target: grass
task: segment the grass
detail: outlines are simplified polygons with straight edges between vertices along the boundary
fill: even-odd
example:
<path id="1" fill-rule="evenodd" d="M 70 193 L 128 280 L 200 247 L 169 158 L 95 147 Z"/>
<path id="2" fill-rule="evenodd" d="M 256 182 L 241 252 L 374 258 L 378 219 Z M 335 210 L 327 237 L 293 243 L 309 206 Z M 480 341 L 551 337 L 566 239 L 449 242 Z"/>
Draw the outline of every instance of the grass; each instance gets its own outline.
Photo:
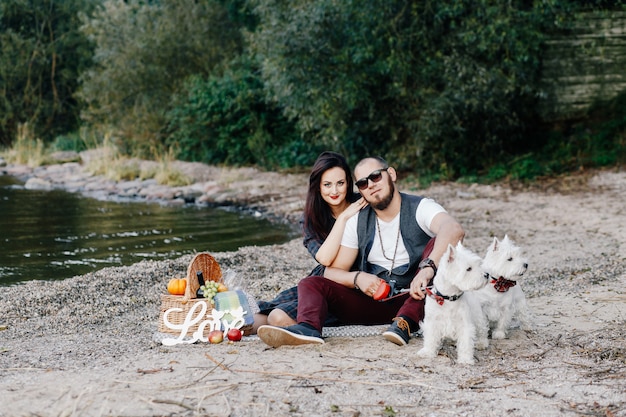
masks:
<path id="1" fill-rule="evenodd" d="M 48 162 L 48 154 L 45 145 L 41 139 L 34 138 L 31 129 L 27 123 L 19 125 L 16 140 L 11 148 L 3 152 L 3 156 L 8 163 L 24 165 L 34 168 L 43 165 Z"/>
<path id="2" fill-rule="evenodd" d="M 193 183 L 193 179 L 189 177 L 173 166 L 173 162 L 175 162 L 175 153 L 174 149 L 170 148 L 167 154 L 161 155 L 158 159 L 159 164 L 156 172 L 154 176 L 156 180 L 159 184 L 171 186 L 185 186 Z"/>
<path id="3" fill-rule="evenodd" d="M 165 155 L 158 156 L 155 163 L 146 163 L 134 158 L 130 158 L 121 154 L 108 135 L 101 146 L 96 149 L 102 153 L 101 157 L 95 159 L 90 162 L 88 168 L 91 173 L 95 175 L 103 175 L 115 181 L 128 181 L 137 179 L 142 180 L 154 178 L 160 185 L 177 186 L 184 186 L 192 184 L 193 180 L 180 171 L 176 169 L 173 165 L 174 160 L 171 152 Z"/>
<path id="4" fill-rule="evenodd" d="M 92 150 L 96 150 L 97 156 L 90 159 L 86 168 L 92 175 L 101 175 L 115 181 L 128 181 L 138 179 L 143 180 L 153 178 L 160 184 L 171 186 L 182 186 L 189 185 L 194 181 L 174 166 L 173 151 L 157 156 L 155 164 L 145 163 L 135 158 L 131 158 L 121 153 L 110 134 L 106 134 L 98 145 L 91 134 L 90 140 L 85 140 L 87 133 L 82 131 L 77 135 L 71 137 L 67 136 L 60 138 L 47 147 L 41 139 L 35 138 L 27 123 L 19 127 L 16 139 L 11 148 L 1 152 L 7 163 L 30 166 L 32 168 L 55 163 L 51 156 L 52 152 L 60 150 L 70 150 L 81 151 L 86 149 L 85 144 L 89 143 Z M 76 146 L 68 146 L 68 142 L 73 144 Z"/>

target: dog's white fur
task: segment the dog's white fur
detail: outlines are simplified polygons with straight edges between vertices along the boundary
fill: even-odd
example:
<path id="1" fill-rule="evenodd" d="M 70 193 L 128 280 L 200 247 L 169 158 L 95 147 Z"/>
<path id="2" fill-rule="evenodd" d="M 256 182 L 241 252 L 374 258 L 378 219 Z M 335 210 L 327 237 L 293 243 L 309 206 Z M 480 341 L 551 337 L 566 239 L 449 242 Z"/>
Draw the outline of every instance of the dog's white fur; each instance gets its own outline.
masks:
<path id="1" fill-rule="evenodd" d="M 502 241 L 494 238 L 487 251 L 482 264 L 483 270 L 491 276 L 488 284 L 476 293 L 489 325 L 492 339 L 505 339 L 513 318 L 517 318 L 524 330 L 532 330 L 531 320 L 525 297 L 519 282 L 528 267 L 528 261 L 521 250 L 506 234 Z M 501 277 L 509 281 L 517 283 L 504 292 L 498 292 L 494 286 L 495 280 Z"/>
<path id="2" fill-rule="evenodd" d="M 458 300 L 445 300 L 440 305 L 432 296 L 427 296 L 425 302 L 425 319 L 420 323 L 423 330 L 424 346 L 418 353 L 420 357 L 431 358 L 436 356 L 446 338 L 456 341 L 457 353 L 457 359 L 459 363 L 474 364 L 474 348 L 486 348 L 488 344 L 488 334 L 487 323 L 478 302 L 473 296 L 473 291 L 483 287 L 487 281 L 481 266 L 482 259 L 459 242 L 455 248 L 450 244 L 439 262 L 438 270 L 434 278 L 432 292 L 437 292 L 448 297 L 464 293 Z"/>

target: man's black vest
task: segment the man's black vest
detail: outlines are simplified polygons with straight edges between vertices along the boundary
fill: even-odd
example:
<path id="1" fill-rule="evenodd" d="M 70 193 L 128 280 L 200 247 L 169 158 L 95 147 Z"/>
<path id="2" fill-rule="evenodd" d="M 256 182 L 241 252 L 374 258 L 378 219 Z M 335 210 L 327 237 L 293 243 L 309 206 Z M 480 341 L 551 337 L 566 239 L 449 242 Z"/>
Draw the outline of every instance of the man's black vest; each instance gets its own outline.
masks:
<path id="1" fill-rule="evenodd" d="M 400 219 L 401 236 L 409 255 L 409 264 L 395 266 L 391 274 L 384 268 L 378 265 L 369 263 L 367 257 L 373 244 L 376 232 L 376 226 L 375 211 L 369 206 L 360 211 L 357 228 L 359 247 L 359 253 L 355 265 L 359 265 L 359 270 L 374 274 L 384 279 L 388 282 L 392 279 L 396 280 L 395 289 L 407 288 L 416 274 L 422 254 L 431 237 L 424 232 L 419 226 L 416 219 L 416 211 L 422 197 L 400 193 L 401 198 Z"/>

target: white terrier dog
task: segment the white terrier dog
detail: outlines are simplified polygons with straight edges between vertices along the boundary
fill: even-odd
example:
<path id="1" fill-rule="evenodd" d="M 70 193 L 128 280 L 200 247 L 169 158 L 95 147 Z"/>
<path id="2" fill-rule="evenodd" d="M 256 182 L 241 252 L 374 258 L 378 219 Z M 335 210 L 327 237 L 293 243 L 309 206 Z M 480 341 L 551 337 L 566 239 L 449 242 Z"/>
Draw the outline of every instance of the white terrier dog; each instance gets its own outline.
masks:
<path id="1" fill-rule="evenodd" d="M 504 339 L 514 317 L 518 319 L 524 330 L 531 330 L 531 321 L 524 294 L 518 282 L 528 268 L 528 260 L 522 255 L 522 250 L 518 247 L 506 235 L 502 241 L 495 238 L 489 247 L 482 264 L 483 270 L 488 274 L 490 279 L 488 284 L 476 294 L 489 325 L 493 339 Z"/>
<path id="2" fill-rule="evenodd" d="M 487 282 L 485 275 L 481 267 L 481 258 L 465 247 L 460 242 L 454 247 L 450 244 L 441 259 L 431 288 L 426 288 L 427 296 L 425 302 L 425 316 L 420 326 L 423 330 L 424 346 L 418 353 L 418 357 L 431 358 L 436 356 L 446 338 L 456 341 L 457 353 L 457 359 L 459 363 L 474 364 L 474 347 L 486 348 L 488 344 L 488 332 L 487 323 L 477 300 L 472 296 L 472 292 L 485 286 Z"/>

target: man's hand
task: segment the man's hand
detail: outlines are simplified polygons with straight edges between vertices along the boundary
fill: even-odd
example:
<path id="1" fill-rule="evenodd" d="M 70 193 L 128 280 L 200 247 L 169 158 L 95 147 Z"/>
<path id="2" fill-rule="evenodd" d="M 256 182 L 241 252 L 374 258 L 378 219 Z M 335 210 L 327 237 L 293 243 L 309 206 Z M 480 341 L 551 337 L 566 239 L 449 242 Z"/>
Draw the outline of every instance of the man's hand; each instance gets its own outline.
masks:
<path id="1" fill-rule="evenodd" d="M 357 279 L 357 284 L 360 290 L 369 297 L 373 297 L 377 290 L 380 284 L 380 278 L 376 275 L 364 272 L 361 272 Z"/>
<path id="2" fill-rule="evenodd" d="M 425 293 L 423 289 L 427 287 L 434 275 L 434 270 L 428 267 L 419 271 L 412 281 L 410 285 L 410 295 L 415 299 L 421 300 L 425 298 Z"/>

